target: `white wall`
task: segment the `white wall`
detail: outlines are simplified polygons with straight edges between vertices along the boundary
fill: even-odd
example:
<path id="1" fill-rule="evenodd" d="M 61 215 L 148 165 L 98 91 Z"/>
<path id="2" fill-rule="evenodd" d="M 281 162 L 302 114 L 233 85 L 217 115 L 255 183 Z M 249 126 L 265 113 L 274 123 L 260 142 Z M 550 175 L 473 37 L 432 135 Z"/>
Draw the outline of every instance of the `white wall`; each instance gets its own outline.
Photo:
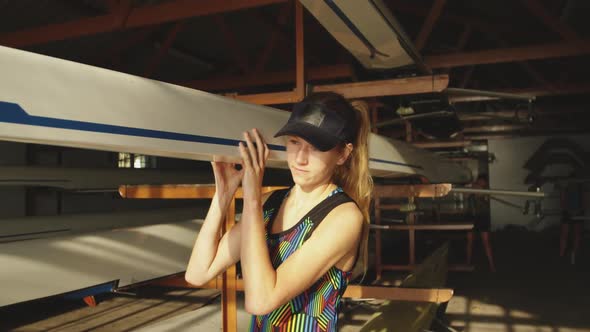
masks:
<path id="1" fill-rule="evenodd" d="M 523 182 L 530 171 L 523 167 L 525 163 L 545 141 L 552 137 L 531 137 L 527 138 L 488 140 L 488 151 L 496 156 L 496 160 L 489 165 L 490 189 L 506 189 L 527 191 L 529 186 Z M 521 211 L 491 199 L 492 229 L 500 229 L 508 225 L 516 225 L 536 229 L 544 228 L 559 223 L 559 216 L 547 216 L 536 226 L 536 219 L 531 215 L 523 215 Z M 552 184 L 547 184 L 541 189 L 551 196 L 543 200 L 543 209 L 555 210 L 559 208 L 559 197 Z M 578 144 L 585 150 L 590 152 L 590 135 L 567 136 L 567 138 Z M 526 199 L 521 197 L 497 196 L 502 199 L 519 205 L 524 206 Z M 551 172 L 558 174 L 569 169 L 566 165 L 558 165 L 551 168 Z M 590 205 L 587 204 L 586 214 L 590 213 Z"/>

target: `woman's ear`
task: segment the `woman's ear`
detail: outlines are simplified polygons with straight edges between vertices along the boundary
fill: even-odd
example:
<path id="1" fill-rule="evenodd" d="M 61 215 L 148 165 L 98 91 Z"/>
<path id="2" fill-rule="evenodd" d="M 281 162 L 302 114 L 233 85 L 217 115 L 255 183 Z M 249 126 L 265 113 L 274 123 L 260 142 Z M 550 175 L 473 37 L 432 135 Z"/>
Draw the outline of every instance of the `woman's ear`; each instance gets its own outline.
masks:
<path id="1" fill-rule="evenodd" d="M 352 152 L 353 148 L 353 147 L 352 143 L 347 143 L 342 150 L 342 152 L 339 159 L 337 161 L 337 165 L 340 166 L 344 164 L 349 158 Z"/>

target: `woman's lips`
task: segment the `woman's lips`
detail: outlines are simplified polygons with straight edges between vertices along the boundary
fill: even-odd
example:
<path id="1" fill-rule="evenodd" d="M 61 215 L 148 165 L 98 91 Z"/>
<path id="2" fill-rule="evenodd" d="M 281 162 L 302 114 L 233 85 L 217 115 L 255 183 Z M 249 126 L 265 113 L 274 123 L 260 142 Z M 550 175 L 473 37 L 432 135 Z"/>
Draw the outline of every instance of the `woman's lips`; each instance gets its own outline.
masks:
<path id="1" fill-rule="evenodd" d="M 301 173 L 305 173 L 308 171 L 304 170 L 294 167 L 292 167 L 293 170 L 298 172 Z"/>

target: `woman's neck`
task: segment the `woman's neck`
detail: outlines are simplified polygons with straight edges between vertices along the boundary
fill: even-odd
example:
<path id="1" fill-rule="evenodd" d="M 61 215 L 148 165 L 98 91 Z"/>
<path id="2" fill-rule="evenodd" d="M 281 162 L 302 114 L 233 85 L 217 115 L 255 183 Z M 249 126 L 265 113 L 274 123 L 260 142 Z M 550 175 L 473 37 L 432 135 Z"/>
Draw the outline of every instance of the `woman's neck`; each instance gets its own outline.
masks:
<path id="1" fill-rule="evenodd" d="M 338 187 L 331 182 L 319 185 L 312 188 L 295 185 L 291 191 L 290 195 L 293 199 L 296 206 L 304 208 L 303 207 L 309 204 L 313 204 L 313 205 L 327 197 L 330 192 L 331 192 Z"/>

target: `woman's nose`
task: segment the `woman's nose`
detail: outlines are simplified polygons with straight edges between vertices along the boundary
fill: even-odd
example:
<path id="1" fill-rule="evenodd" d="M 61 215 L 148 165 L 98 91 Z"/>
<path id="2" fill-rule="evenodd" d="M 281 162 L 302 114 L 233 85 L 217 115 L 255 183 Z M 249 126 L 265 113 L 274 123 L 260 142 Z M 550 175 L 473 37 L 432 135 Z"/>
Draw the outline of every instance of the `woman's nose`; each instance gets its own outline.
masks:
<path id="1" fill-rule="evenodd" d="M 306 164 L 308 159 L 308 154 L 309 152 L 307 148 L 305 147 L 301 147 L 297 152 L 296 158 L 296 162 L 299 164 Z"/>

